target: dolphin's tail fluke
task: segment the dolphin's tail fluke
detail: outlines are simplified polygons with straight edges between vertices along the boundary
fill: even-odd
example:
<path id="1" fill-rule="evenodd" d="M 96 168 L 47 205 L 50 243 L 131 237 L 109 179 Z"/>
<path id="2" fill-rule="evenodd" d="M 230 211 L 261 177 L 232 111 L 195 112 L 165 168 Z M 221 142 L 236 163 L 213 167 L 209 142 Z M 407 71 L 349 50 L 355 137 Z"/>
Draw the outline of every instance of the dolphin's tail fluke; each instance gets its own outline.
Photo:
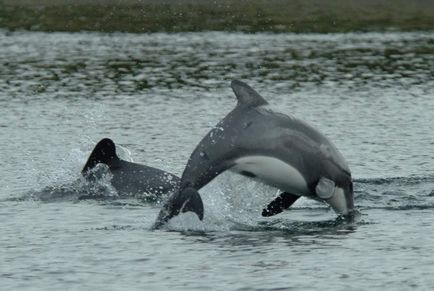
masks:
<path id="1" fill-rule="evenodd" d="M 84 174 L 95 167 L 97 164 L 102 163 L 107 165 L 111 168 L 117 163 L 121 160 L 119 159 L 116 153 L 116 148 L 114 143 L 110 138 L 105 138 L 100 140 L 97 144 L 93 150 L 86 163 L 82 170 L 82 174 Z"/>
<path id="2" fill-rule="evenodd" d="M 189 211 L 193 212 L 198 216 L 200 220 L 203 220 L 204 213 L 204 209 L 202 200 L 197 190 L 190 187 L 185 188 L 185 189 L 177 191 L 171 195 L 161 211 L 160 212 L 155 223 L 153 227 L 155 229 L 161 228 L 165 224 L 172 218 L 180 213 L 189 212 Z"/>

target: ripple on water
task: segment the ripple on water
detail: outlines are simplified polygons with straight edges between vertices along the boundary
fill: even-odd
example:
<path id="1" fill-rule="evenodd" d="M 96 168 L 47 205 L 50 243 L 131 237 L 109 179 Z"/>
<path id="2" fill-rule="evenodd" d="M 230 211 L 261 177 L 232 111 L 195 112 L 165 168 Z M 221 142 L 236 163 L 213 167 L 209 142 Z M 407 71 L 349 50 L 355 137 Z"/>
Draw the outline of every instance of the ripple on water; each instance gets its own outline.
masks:
<path id="1" fill-rule="evenodd" d="M 304 290 L 430 290 L 434 288 L 433 251 L 434 162 L 432 129 L 434 106 L 434 40 L 432 32 L 344 34 L 257 34 L 227 33 L 132 34 L 0 32 L 0 166 L 0 213 L 2 229 L 0 239 L 0 276 L 3 289 L 57 290 L 62 289 L 161 289 Z M 193 215 L 181 217 L 165 230 L 150 231 L 160 206 L 135 198 L 117 197 L 107 180 L 93 188 L 80 182 L 80 171 L 93 146 L 101 137 L 109 137 L 129 151 L 126 157 L 180 175 L 191 152 L 204 134 L 235 106 L 235 100 L 228 84 L 233 78 L 245 80 L 282 112 L 290 113 L 314 125 L 332 140 L 347 159 L 355 179 L 355 203 L 361 212 L 360 219 L 350 223 L 339 220 L 325 205 L 301 199 L 288 212 L 270 219 L 260 218 L 262 206 L 276 195 L 276 190 L 233 175 L 221 176 L 201 192 L 205 205 L 205 222 L 199 222 Z M 105 193 L 110 199 L 81 201 L 64 199 L 83 194 Z M 45 203 L 40 199 L 15 199 L 27 193 L 43 196 L 54 203 Z"/>

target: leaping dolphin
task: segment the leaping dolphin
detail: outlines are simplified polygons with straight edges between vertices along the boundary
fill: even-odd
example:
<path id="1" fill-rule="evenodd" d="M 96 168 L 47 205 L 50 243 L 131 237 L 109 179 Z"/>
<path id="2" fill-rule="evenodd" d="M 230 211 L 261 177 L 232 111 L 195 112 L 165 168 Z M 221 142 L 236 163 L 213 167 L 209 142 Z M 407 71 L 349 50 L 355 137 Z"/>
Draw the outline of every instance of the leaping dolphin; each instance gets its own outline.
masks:
<path id="1" fill-rule="evenodd" d="M 254 178 L 282 190 L 281 194 L 263 209 L 262 216 L 271 216 L 279 213 L 290 206 L 301 196 L 325 202 L 331 206 L 338 214 L 347 215 L 353 212 L 353 188 L 350 170 L 345 160 L 333 144 L 320 132 L 304 122 L 291 116 L 274 112 L 267 107 L 267 101 L 246 84 L 240 81 L 233 80 L 231 86 L 238 100 L 237 106 L 208 133 L 201 141 L 191 155 L 183 173 L 178 191 L 174 192 L 160 212 L 154 227 L 158 228 L 181 212 L 191 211 L 197 214 L 199 218 L 203 219 L 203 205 L 198 191 L 221 173 L 227 170 L 231 170 L 246 176 Z"/>
<path id="2" fill-rule="evenodd" d="M 116 147 L 113 141 L 107 137 L 98 142 L 89 157 L 82 171 L 83 177 L 89 177 L 93 168 L 98 164 L 106 164 L 113 175 L 111 182 L 112 186 L 121 194 L 130 194 L 147 193 L 157 195 L 169 193 L 178 188 L 180 181 L 178 177 L 170 173 L 148 166 L 126 161 L 119 158 L 116 153 Z"/>

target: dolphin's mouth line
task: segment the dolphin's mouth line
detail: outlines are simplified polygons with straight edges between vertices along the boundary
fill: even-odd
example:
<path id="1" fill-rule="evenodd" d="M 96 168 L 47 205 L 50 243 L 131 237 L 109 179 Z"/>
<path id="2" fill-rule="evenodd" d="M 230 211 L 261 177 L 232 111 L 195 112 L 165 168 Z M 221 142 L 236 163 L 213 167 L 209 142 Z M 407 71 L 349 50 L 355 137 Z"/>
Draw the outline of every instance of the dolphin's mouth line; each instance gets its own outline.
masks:
<path id="1" fill-rule="evenodd" d="M 323 200 L 333 208 L 335 212 L 341 215 L 349 215 L 353 210 L 353 208 L 348 205 L 349 202 L 345 194 L 345 191 L 340 187 L 335 187 L 334 193 L 333 194 L 330 198 L 326 199 Z"/>

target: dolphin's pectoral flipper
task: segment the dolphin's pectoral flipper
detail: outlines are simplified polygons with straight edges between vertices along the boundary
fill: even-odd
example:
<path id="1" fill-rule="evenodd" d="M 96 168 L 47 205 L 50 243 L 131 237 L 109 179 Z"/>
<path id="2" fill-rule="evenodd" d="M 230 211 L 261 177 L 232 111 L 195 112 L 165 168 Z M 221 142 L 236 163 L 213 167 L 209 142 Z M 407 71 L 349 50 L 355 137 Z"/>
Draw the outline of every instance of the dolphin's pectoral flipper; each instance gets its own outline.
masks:
<path id="1" fill-rule="evenodd" d="M 252 178 L 256 178 L 256 175 L 253 173 L 249 171 L 241 171 L 240 174 L 244 176 Z"/>
<path id="2" fill-rule="evenodd" d="M 325 199 L 331 198 L 334 194 L 335 190 L 335 182 L 327 178 L 323 177 L 321 177 L 316 186 L 315 191 L 318 197 Z"/>
<path id="3" fill-rule="evenodd" d="M 160 212 L 156 222 L 154 225 L 154 228 L 159 228 L 175 216 L 181 213 L 190 212 L 188 211 L 194 212 L 198 216 L 200 220 L 203 220 L 204 213 L 204 209 L 202 200 L 199 194 L 196 189 L 190 187 L 185 189 L 175 192 L 168 200 Z"/>
<path id="4" fill-rule="evenodd" d="M 282 192 L 278 197 L 268 204 L 266 208 L 264 208 L 262 212 L 262 216 L 267 217 L 275 215 L 280 213 L 284 210 L 290 207 L 300 196 L 293 194 L 285 192 Z"/>
<path id="5" fill-rule="evenodd" d="M 238 100 L 238 104 L 241 106 L 248 107 L 253 107 L 268 104 L 266 100 L 261 96 L 255 90 L 245 83 L 238 80 L 234 80 L 231 82 L 231 86 Z"/>
<path id="6" fill-rule="evenodd" d="M 110 138 L 105 138 L 100 141 L 97 144 L 90 155 L 88 160 L 83 168 L 82 172 L 83 174 L 87 172 L 98 164 L 101 163 L 105 164 L 112 168 L 114 164 L 119 161 L 119 159 L 116 153 L 116 148 L 114 143 Z"/>

